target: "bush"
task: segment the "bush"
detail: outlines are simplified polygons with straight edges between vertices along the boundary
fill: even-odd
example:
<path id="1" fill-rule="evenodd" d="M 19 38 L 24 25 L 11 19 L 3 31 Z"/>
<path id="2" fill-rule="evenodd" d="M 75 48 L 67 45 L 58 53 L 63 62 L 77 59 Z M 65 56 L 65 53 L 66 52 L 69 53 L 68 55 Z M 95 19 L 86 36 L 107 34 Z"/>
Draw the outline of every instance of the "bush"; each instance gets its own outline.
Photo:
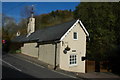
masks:
<path id="1" fill-rule="evenodd" d="M 16 50 L 16 53 L 21 53 L 21 50 Z"/>

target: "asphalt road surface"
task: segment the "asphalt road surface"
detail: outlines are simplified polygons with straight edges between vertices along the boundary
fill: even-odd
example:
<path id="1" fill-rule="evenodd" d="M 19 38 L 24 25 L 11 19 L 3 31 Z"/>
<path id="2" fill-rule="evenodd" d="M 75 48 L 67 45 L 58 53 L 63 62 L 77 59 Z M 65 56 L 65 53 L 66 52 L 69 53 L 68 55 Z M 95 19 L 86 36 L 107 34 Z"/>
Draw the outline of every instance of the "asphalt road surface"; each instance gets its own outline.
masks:
<path id="1" fill-rule="evenodd" d="M 36 79 L 43 78 L 67 78 L 65 79 L 69 78 L 69 79 L 71 78 L 72 80 L 76 80 L 76 77 L 75 77 L 68 75 L 63 74 L 49 69 L 45 68 L 44 67 L 35 65 L 22 59 L 19 59 L 13 56 L 7 55 L 3 55 L 2 59 L 0 59 L 1 62 L 2 60 L 2 64 L 1 63 L 0 65 L 2 65 L 2 75 L 2 79 L 9 78 L 38 78 Z"/>

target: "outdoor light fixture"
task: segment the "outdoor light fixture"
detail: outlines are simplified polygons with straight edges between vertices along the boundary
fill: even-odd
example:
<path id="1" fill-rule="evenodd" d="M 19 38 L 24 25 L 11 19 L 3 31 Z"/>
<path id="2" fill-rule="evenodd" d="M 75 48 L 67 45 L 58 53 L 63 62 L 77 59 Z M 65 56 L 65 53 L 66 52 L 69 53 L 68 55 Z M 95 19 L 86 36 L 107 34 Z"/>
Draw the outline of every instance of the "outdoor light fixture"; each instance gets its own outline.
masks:
<path id="1" fill-rule="evenodd" d="M 65 50 L 70 51 L 70 49 L 67 44 L 67 48 L 66 46 Z"/>
<path id="2" fill-rule="evenodd" d="M 63 50 L 64 54 L 68 53 L 67 52 L 67 50 Z"/>
<path id="3" fill-rule="evenodd" d="M 86 57 L 81 57 L 83 62 L 85 59 L 86 61 Z"/>
<path id="4" fill-rule="evenodd" d="M 69 51 L 70 51 L 70 47 L 69 49 L 68 44 L 66 48 L 65 48 L 63 52 L 66 54 L 68 50 Z"/>

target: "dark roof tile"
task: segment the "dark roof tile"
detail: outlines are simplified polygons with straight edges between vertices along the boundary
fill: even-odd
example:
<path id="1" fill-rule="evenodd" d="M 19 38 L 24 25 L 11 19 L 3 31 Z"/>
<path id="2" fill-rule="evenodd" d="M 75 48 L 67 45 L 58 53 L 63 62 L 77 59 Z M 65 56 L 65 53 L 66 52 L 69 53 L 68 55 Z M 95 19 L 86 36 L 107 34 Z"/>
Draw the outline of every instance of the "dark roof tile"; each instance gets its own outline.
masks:
<path id="1" fill-rule="evenodd" d="M 41 29 L 34 32 L 29 36 L 27 38 L 26 35 L 22 36 L 19 36 L 14 39 L 14 41 L 23 42 L 35 41 L 39 42 L 46 41 L 61 40 L 60 39 L 69 29 L 76 21 L 77 20 L 72 20 L 72 21 L 57 25 L 49 27 L 50 28 Z"/>

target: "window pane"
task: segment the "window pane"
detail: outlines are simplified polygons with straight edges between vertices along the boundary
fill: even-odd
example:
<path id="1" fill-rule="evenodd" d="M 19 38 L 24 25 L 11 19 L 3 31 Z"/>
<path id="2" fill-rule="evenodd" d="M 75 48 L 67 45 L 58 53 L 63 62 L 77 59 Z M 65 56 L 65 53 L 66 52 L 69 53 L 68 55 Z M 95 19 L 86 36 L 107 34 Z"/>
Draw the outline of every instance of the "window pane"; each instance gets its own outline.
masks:
<path id="1" fill-rule="evenodd" d="M 78 56 L 75 55 L 70 55 L 70 65 L 78 63 L 76 61 L 76 57 Z"/>
<path id="2" fill-rule="evenodd" d="M 76 60 L 75 63 L 76 65 Z"/>
<path id="3" fill-rule="evenodd" d="M 76 62 L 76 57 L 75 60 Z"/>
<path id="4" fill-rule="evenodd" d="M 77 33 L 75 31 L 73 35 L 75 40 L 76 38 L 77 40 Z"/>

